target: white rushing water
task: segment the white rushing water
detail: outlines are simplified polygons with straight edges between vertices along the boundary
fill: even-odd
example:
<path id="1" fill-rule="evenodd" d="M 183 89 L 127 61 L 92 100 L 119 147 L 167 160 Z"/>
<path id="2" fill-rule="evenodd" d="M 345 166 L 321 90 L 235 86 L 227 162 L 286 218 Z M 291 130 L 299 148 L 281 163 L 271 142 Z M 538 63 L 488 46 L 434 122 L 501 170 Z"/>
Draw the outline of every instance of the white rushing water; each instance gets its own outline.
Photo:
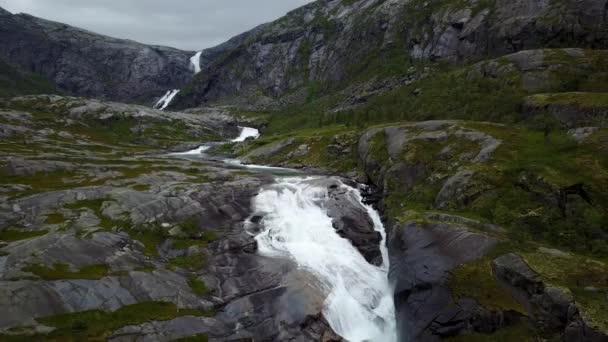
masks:
<path id="1" fill-rule="evenodd" d="M 254 128 L 246 127 L 239 127 L 240 131 L 240 135 L 236 138 L 231 141 L 234 142 L 243 142 L 249 138 L 259 139 L 260 135 L 259 130 Z"/>
<path id="2" fill-rule="evenodd" d="M 396 341 L 396 329 L 393 294 L 387 278 L 388 263 L 388 253 L 385 244 L 385 232 L 378 213 L 369 206 L 365 206 L 375 225 L 376 230 L 382 234 L 383 239 L 381 247 L 384 264 L 379 267 L 370 264 L 350 242 L 338 235 L 332 225 L 332 220 L 324 209 L 323 204 L 328 195 L 326 188 L 315 183 L 314 178 L 285 178 L 278 180 L 276 184 L 262 190 L 254 200 L 254 207 L 256 211 L 264 213 L 262 232 L 256 236 L 260 253 L 266 256 L 292 259 L 303 269 L 315 277 L 326 296 L 323 313 L 334 331 L 349 341 L 374 341 L 391 342 Z M 342 184 L 349 191 L 360 200 L 359 191 Z"/>
<path id="3" fill-rule="evenodd" d="M 193 68 L 196 75 L 197 74 L 201 71 L 200 62 L 202 51 L 200 51 L 190 58 L 191 66 L 192 64 Z"/>
<path id="4" fill-rule="evenodd" d="M 174 153 L 171 154 L 174 155 L 185 155 L 183 156 L 192 155 L 198 155 L 210 149 L 210 146 L 203 145 L 195 149 L 189 151 Z"/>
<path id="5" fill-rule="evenodd" d="M 175 89 L 174 90 L 170 90 L 158 101 L 154 107 L 155 108 L 161 110 L 163 110 L 167 108 L 174 98 L 180 91 L 181 90 Z"/>
<path id="6" fill-rule="evenodd" d="M 240 131 L 240 135 L 236 138 L 230 141 L 233 142 L 242 142 L 249 138 L 259 139 L 260 135 L 259 130 L 254 128 L 246 127 L 239 127 Z M 212 145 L 202 145 L 198 147 L 198 148 L 184 152 L 172 153 L 172 155 L 180 155 L 184 156 L 193 155 L 199 155 L 204 152 L 210 149 Z M 227 159 L 226 162 L 230 164 L 242 166 L 238 160 L 233 160 Z M 264 166 L 256 166 L 261 168 Z M 272 168 L 271 166 L 267 168 Z"/>

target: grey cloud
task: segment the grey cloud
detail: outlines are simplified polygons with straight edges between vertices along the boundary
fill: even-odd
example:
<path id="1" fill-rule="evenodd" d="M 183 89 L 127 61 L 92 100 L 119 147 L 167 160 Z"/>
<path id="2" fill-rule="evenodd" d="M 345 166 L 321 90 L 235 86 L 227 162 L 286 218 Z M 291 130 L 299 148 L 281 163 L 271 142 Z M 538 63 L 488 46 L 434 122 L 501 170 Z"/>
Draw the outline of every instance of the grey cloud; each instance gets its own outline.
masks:
<path id="1" fill-rule="evenodd" d="M 0 6 L 14 13 L 22 12 L 52 20 L 62 22 L 114 37 L 131 39 L 145 43 L 170 46 L 190 50 L 198 50 L 219 44 L 234 36 L 258 25 L 278 18 L 287 12 L 311 1 L 307 0 L 0 0 Z"/>

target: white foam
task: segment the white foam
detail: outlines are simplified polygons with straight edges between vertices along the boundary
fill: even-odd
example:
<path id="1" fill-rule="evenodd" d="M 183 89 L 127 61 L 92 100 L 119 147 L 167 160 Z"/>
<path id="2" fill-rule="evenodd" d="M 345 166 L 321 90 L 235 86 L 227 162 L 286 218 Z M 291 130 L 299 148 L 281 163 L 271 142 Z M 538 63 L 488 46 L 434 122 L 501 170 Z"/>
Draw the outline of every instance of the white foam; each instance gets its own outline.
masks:
<path id="1" fill-rule="evenodd" d="M 254 128 L 246 127 L 238 127 L 241 129 L 240 134 L 237 138 L 233 139 L 232 142 L 244 142 L 246 139 L 251 138 L 258 139 L 260 136 L 259 130 Z"/>
<path id="2" fill-rule="evenodd" d="M 387 275 L 388 265 L 387 250 L 383 240 L 381 248 L 384 264 L 379 267 L 370 264 L 350 242 L 337 234 L 332 224 L 332 220 L 323 208 L 323 203 L 328 197 L 327 189 L 314 184 L 310 178 L 285 178 L 269 188 L 262 190 L 254 200 L 254 210 L 265 213 L 262 232 L 256 236 L 259 253 L 266 256 L 292 259 L 304 270 L 308 271 L 315 277 L 326 296 L 323 313 L 334 331 L 349 341 L 374 341 L 391 342 L 396 341 L 396 328 L 393 295 L 393 291 L 389 284 Z M 366 207 L 371 216 L 377 230 L 385 237 L 384 229 L 377 213 L 371 207 Z M 359 191 L 341 184 L 346 189 L 360 200 Z"/>
<path id="3" fill-rule="evenodd" d="M 210 149 L 210 146 L 203 145 L 195 149 L 189 151 L 174 153 L 171 154 L 173 155 L 198 155 Z"/>

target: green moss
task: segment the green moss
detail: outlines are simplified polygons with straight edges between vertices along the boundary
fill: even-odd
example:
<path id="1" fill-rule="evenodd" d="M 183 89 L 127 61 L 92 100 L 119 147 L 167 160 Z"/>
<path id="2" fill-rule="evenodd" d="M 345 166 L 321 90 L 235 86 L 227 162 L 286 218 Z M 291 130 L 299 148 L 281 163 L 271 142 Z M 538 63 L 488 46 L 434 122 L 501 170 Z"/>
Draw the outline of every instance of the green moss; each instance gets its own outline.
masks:
<path id="1" fill-rule="evenodd" d="M 52 213 L 48 215 L 47 214 L 46 223 L 49 224 L 60 224 L 65 222 L 65 216 L 64 218 L 63 214 L 59 213 L 55 212 L 57 213 Z"/>
<path id="2" fill-rule="evenodd" d="M 80 201 L 65 205 L 65 208 L 73 210 L 84 210 L 88 209 L 93 211 L 96 216 L 100 219 L 100 227 L 109 230 L 115 227 L 117 223 L 104 215 L 102 211 L 103 205 L 108 199 L 102 198 L 103 199 L 87 200 Z"/>
<path id="3" fill-rule="evenodd" d="M 608 109 L 608 93 L 598 93 L 576 92 L 567 92 L 565 93 L 561 93 L 539 94 L 533 95 L 528 98 L 531 102 L 539 106 L 552 105 L 550 104 L 573 105 L 583 107 L 596 108 L 603 108 Z"/>
<path id="4" fill-rule="evenodd" d="M 176 269 L 180 268 L 185 269 L 192 271 L 197 271 L 205 267 L 206 263 L 206 256 L 202 253 L 195 254 L 177 257 L 168 260 L 168 268 L 172 269 Z"/>
<path id="5" fill-rule="evenodd" d="M 99 340 L 106 339 L 113 332 L 122 327 L 130 325 L 137 325 L 152 321 L 163 321 L 172 319 L 183 316 L 205 316 L 209 314 L 200 310 L 186 309 L 179 309 L 174 303 L 156 302 L 145 302 L 123 307 L 114 312 L 107 312 L 96 310 L 60 315 L 37 319 L 42 324 L 56 328 L 57 329 L 47 335 L 38 335 L 31 338 L 44 338 L 58 340 Z"/>
<path id="6" fill-rule="evenodd" d="M 515 341 L 522 342 L 535 342 L 541 340 L 537 332 L 530 326 L 523 322 L 513 326 L 503 328 L 492 334 L 473 333 L 461 335 L 456 337 L 447 338 L 446 340 L 452 342 L 511 342 Z"/>
<path id="7" fill-rule="evenodd" d="M 71 271 L 69 265 L 65 264 L 56 264 L 51 268 L 40 264 L 38 265 L 31 265 L 24 268 L 23 271 L 32 273 L 45 280 L 77 279 L 84 279 L 97 280 L 109 275 L 109 266 L 104 264 L 86 266 L 76 271 Z"/>
<path id="8" fill-rule="evenodd" d="M 487 258 L 463 265 L 452 271 L 448 284 L 455 300 L 462 298 L 471 298 L 475 299 L 483 306 L 492 310 L 511 310 L 526 314 L 525 309 L 498 283 L 493 274 L 491 263 L 491 259 Z"/>
<path id="9" fill-rule="evenodd" d="M 204 282 L 194 277 L 190 279 L 189 279 L 188 283 L 192 290 L 198 295 L 206 295 L 210 293 L 210 291 Z"/>
<path id="10" fill-rule="evenodd" d="M 144 192 L 149 191 L 151 188 L 151 186 L 146 184 L 137 184 L 132 186 L 131 187 L 131 188 L 137 191 Z"/>
<path id="11" fill-rule="evenodd" d="M 212 242 L 218 239 L 217 233 L 213 232 L 203 232 L 196 235 L 196 238 L 176 239 L 173 242 L 173 248 L 178 249 L 186 249 L 193 246 L 197 246 L 204 247 L 210 242 Z"/>
<path id="12" fill-rule="evenodd" d="M 14 229 L 9 228 L 0 232 L 0 241 L 9 242 L 24 240 L 44 235 L 45 235 L 49 232 L 47 230 L 35 231 L 26 231 Z"/>
<path id="13" fill-rule="evenodd" d="M 161 229 L 157 227 L 136 227 L 126 229 L 132 239 L 136 240 L 140 242 L 144 245 L 143 251 L 145 255 L 152 257 L 158 257 L 158 247 L 163 241 L 167 239 L 166 233 Z"/>
<path id="14" fill-rule="evenodd" d="M 585 316 L 589 318 L 592 323 L 604 331 L 608 331 L 608 267 L 606 263 L 581 256 L 572 254 L 566 257 L 555 256 L 539 252 L 529 252 L 522 254 L 526 261 L 535 271 L 539 273 L 543 280 L 547 283 L 569 289 L 573 295 L 579 307 Z"/>
<path id="15" fill-rule="evenodd" d="M 207 342 L 208 340 L 208 336 L 204 334 L 198 334 L 198 335 L 182 338 L 176 340 L 175 342 Z"/>

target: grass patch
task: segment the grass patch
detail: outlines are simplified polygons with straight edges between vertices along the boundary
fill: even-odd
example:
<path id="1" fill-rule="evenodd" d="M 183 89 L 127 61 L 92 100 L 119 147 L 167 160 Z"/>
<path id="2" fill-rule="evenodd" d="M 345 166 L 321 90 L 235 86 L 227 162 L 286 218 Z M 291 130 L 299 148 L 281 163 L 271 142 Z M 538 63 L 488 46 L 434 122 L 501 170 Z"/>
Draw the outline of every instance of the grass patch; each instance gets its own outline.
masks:
<path id="1" fill-rule="evenodd" d="M 25 231 L 13 229 L 8 229 L 0 232 L 0 241 L 11 242 L 25 240 L 40 236 L 46 235 L 48 232 L 47 230 L 35 231 Z"/>
<path id="2" fill-rule="evenodd" d="M 65 217 L 60 213 L 57 212 L 47 215 L 45 222 L 48 224 L 61 224 L 65 222 Z"/>
<path id="3" fill-rule="evenodd" d="M 583 107 L 599 107 L 608 109 L 608 93 L 598 93 L 576 92 L 568 92 L 564 93 L 560 93 L 538 94 L 530 96 L 529 98 L 535 105 L 541 106 L 554 104 L 569 105 L 575 105 Z"/>
<path id="4" fill-rule="evenodd" d="M 137 325 L 152 321 L 164 321 L 183 316 L 207 316 L 210 314 L 201 310 L 189 309 L 179 309 L 174 303 L 158 302 L 145 302 L 123 307 L 114 312 L 108 312 L 96 310 L 60 315 L 37 319 L 42 324 L 57 328 L 46 336 L 42 335 L 35 336 L 39 338 L 47 338 L 55 340 L 103 340 L 110 336 L 112 332 L 122 327 L 130 325 Z"/>
<path id="5" fill-rule="evenodd" d="M 525 323 L 523 322 L 513 326 L 503 328 L 492 334 L 472 333 L 460 335 L 455 337 L 447 338 L 446 341 L 455 342 L 511 342 L 515 341 L 524 342 L 535 342 L 540 340 L 540 337 L 534 329 Z"/>
<path id="6" fill-rule="evenodd" d="M 202 253 L 198 253 L 192 255 L 182 256 L 169 259 L 168 264 L 168 268 L 174 270 L 179 268 L 186 269 L 190 271 L 197 271 L 205 267 L 206 263 L 206 256 Z"/>
<path id="7" fill-rule="evenodd" d="M 473 298 L 477 300 L 480 305 L 492 310 L 511 310 L 526 314 L 526 310 L 501 286 L 495 278 L 492 270 L 490 258 L 483 258 L 483 259 L 463 265 L 452 271 L 448 284 L 455 300 L 462 298 Z"/>
<path id="8" fill-rule="evenodd" d="M 211 292 L 208 288 L 204 282 L 194 277 L 193 277 L 189 279 L 188 283 L 192 290 L 198 295 L 206 295 L 210 293 Z"/>
<path id="9" fill-rule="evenodd" d="M 88 209 L 92 210 L 97 217 L 100 221 L 100 227 L 106 230 L 110 230 L 116 226 L 117 222 L 114 221 L 106 217 L 102 212 L 103 204 L 108 199 L 102 198 L 103 199 L 87 200 L 80 201 L 73 203 L 64 206 L 65 208 L 78 211 Z"/>
<path id="10" fill-rule="evenodd" d="M 592 323 L 604 331 L 608 331 L 608 267 L 604 261 L 593 260 L 579 255 L 571 254 L 570 257 L 562 257 L 554 256 L 539 252 L 530 252 L 521 254 L 532 269 L 539 273 L 542 279 L 547 283 L 562 287 L 567 288 L 571 291 L 579 307 L 585 316 L 589 318 Z"/>

